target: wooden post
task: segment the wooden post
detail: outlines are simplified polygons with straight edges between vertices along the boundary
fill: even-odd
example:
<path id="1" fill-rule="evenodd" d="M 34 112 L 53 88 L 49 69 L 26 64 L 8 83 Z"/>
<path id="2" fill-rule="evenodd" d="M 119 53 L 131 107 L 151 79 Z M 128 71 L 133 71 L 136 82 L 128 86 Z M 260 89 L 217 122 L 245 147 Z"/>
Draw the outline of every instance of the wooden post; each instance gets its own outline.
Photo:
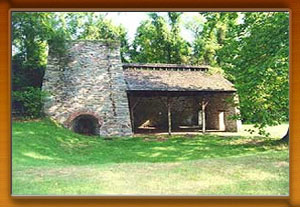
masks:
<path id="1" fill-rule="evenodd" d="M 131 119 L 132 131 L 134 134 L 134 128 L 135 130 L 134 126 L 135 128 L 134 121 L 134 108 L 139 104 L 140 100 L 140 98 L 138 98 L 134 104 L 132 106 L 130 111 Z"/>
<path id="2" fill-rule="evenodd" d="M 131 115 L 131 119 L 132 131 L 134 134 L 134 118 L 133 109 L 132 107 L 130 111 Z"/>
<path id="3" fill-rule="evenodd" d="M 171 135 L 171 124 L 172 126 L 171 119 L 171 102 L 169 97 L 167 98 L 167 102 L 168 116 L 168 134 Z"/>
<path id="4" fill-rule="evenodd" d="M 174 101 L 174 96 L 173 99 L 170 98 L 168 94 L 167 95 L 167 104 L 165 104 L 165 100 L 163 100 L 163 99 L 159 97 L 163 104 L 167 107 L 168 119 L 168 134 L 171 135 L 172 122 L 171 109 L 172 102 Z"/>
<path id="5" fill-rule="evenodd" d="M 205 133 L 206 127 L 205 113 L 205 109 L 208 103 L 208 102 L 203 99 L 201 103 L 202 109 L 202 133 Z"/>

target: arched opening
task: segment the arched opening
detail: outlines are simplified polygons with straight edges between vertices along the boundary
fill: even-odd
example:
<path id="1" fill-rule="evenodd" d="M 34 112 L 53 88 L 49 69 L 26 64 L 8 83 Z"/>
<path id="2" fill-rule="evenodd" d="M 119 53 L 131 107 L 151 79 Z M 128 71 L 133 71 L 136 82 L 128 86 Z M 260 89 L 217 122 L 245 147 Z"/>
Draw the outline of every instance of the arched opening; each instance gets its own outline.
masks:
<path id="1" fill-rule="evenodd" d="M 97 118 L 91 115 L 86 115 L 80 115 L 75 118 L 72 122 L 72 130 L 77 133 L 87 135 L 99 135 L 100 126 Z"/>

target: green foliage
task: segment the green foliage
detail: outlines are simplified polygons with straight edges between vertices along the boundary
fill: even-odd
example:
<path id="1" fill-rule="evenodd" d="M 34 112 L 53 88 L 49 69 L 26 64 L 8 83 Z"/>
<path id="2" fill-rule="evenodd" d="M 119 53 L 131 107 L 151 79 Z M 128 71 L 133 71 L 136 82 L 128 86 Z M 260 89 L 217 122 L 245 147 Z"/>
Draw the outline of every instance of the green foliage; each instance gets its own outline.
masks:
<path id="1" fill-rule="evenodd" d="M 49 25 L 49 19 L 53 18 L 53 13 L 47 12 L 12 12 L 12 40 L 13 48 L 19 56 L 19 59 L 22 59 L 22 65 L 26 68 L 33 68 L 44 67 L 46 63 L 47 55 L 47 42 L 46 42 L 49 37 L 49 29 L 52 25 Z"/>
<path id="2" fill-rule="evenodd" d="M 121 42 L 121 55 L 124 62 L 129 49 L 127 37 L 127 33 L 124 27 L 120 26 L 116 26 L 102 14 L 94 12 L 13 12 L 12 24 L 13 32 L 13 45 L 16 49 L 17 53 L 22 55 L 28 57 L 32 67 L 45 66 L 47 57 L 47 50 L 50 46 L 50 51 L 59 56 L 65 52 L 66 41 L 83 39 L 90 40 L 117 40 Z M 26 58 L 24 56 L 24 64 Z"/>
<path id="3" fill-rule="evenodd" d="M 200 12 L 198 18 L 194 18 L 191 22 L 187 22 L 186 27 L 191 30 L 194 35 L 193 50 L 193 55 L 191 61 L 195 64 L 206 64 L 215 67 L 220 66 L 220 61 L 223 60 L 219 57 L 218 52 L 223 46 L 224 42 L 228 35 L 229 28 L 236 24 L 238 16 L 238 12 Z"/>
<path id="4" fill-rule="evenodd" d="M 42 78 L 44 74 L 44 67 L 36 67 L 38 68 L 26 67 L 23 64 L 22 56 L 21 58 L 19 55 L 15 55 L 12 59 L 12 69 L 13 67 L 12 74 L 12 89 L 13 91 L 17 90 L 21 90 L 22 88 L 30 86 L 40 88 L 42 84 Z"/>
<path id="5" fill-rule="evenodd" d="M 244 13 L 243 24 L 237 25 L 232 29 L 232 37 L 226 40 L 226 44 L 222 49 L 219 54 L 223 62 L 221 66 L 232 80 L 239 93 L 241 114 L 243 119 L 256 124 L 261 133 L 264 133 L 264 127 L 268 125 L 277 125 L 288 120 L 289 114 L 289 21 L 288 13 L 282 12 L 270 12 L 266 13 L 258 12 Z"/>
<path id="6" fill-rule="evenodd" d="M 149 15 L 150 19 L 143 21 L 138 28 L 132 45 L 133 49 L 131 51 L 131 62 L 148 63 L 178 63 L 176 64 L 188 63 L 190 52 L 190 47 L 188 43 L 180 35 L 180 20 L 181 12 L 168 12 L 168 17 L 170 21 L 170 24 L 161 16 L 157 13 L 150 13 Z"/>
<path id="7" fill-rule="evenodd" d="M 26 87 L 21 90 L 13 91 L 12 94 L 12 98 L 14 103 L 20 103 L 20 104 L 23 108 L 22 116 L 29 118 L 37 118 L 42 116 L 42 110 L 43 104 L 42 100 L 47 94 L 39 88 L 30 87 Z"/>
<path id="8" fill-rule="evenodd" d="M 289 85 L 288 81 L 289 77 L 289 66 L 288 62 L 289 54 L 289 17 L 287 12 L 201 12 L 199 16 L 185 26 L 190 29 L 194 34 L 195 39 L 193 45 L 193 57 L 190 61 L 197 64 L 208 64 L 213 68 L 222 68 L 226 77 L 233 82 L 238 92 L 240 103 L 240 119 L 247 123 L 254 123 L 262 135 L 266 133 L 264 128 L 268 125 L 277 125 L 289 119 L 289 102 L 288 98 L 289 90 Z"/>
<path id="9" fill-rule="evenodd" d="M 41 109 L 42 105 L 41 98 L 43 94 L 40 89 L 47 61 L 47 53 L 49 46 L 49 42 L 56 43 L 59 47 L 63 46 L 62 41 L 66 37 L 61 35 L 60 31 L 56 32 L 56 25 L 54 24 L 55 16 L 53 12 L 12 12 L 12 41 L 13 51 L 12 62 L 12 86 L 13 106 L 17 106 L 16 110 L 20 110 L 22 116 L 35 118 L 41 116 Z M 60 49 L 56 50 L 60 52 Z"/>

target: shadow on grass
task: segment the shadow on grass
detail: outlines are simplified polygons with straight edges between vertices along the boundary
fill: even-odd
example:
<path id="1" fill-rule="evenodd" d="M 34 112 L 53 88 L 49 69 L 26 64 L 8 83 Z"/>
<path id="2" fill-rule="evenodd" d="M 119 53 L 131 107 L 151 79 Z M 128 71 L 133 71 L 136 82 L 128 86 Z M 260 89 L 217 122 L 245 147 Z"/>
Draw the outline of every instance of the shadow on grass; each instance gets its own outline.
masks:
<path id="1" fill-rule="evenodd" d="M 169 136 L 152 136 L 136 137 L 114 138 L 111 140 L 104 140 L 103 138 L 95 136 L 83 136 L 72 132 L 56 125 L 52 122 L 48 120 L 43 120 L 39 122 L 19 122 L 13 123 L 12 140 L 13 138 L 13 163 L 24 165 L 30 165 L 34 166 L 45 165 L 57 165 L 61 164 L 84 165 L 96 164 L 140 162 L 173 162 L 187 160 L 191 160 L 222 157 L 229 157 L 257 153 L 270 150 L 283 150 L 287 149 L 287 145 L 273 140 L 260 137 L 243 137 L 237 136 L 227 137 L 223 137 L 215 135 L 177 136 L 167 137 Z"/>

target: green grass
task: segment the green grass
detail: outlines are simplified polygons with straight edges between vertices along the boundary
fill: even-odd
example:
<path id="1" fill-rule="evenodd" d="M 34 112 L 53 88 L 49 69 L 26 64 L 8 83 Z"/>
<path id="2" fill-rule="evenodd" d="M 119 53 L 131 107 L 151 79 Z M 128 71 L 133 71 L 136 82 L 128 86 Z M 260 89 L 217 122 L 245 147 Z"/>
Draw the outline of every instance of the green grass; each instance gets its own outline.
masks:
<path id="1" fill-rule="evenodd" d="M 235 136 L 237 135 L 245 137 L 254 137 L 263 136 L 258 134 L 258 129 L 253 127 L 255 126 L 251 124 L 246 124 L 248 125 L 242 125 L 242 129 L 237 133 L 227 133 L 229 132 L 221 133 L 223 132 L 210 133 L 213 134 L 225 136 Z M 283 124 L 276 126 L 270 126 L 266 127 L 266 132 L 270 133 L 270 137 L 275 138 L 282 138 L 286 133 L 288 129 L 289 125 L 288 123 L 283 123 Z M 255 131 L 252 133 L 248 132 L 249 128 L 250 129 Z"/>
<path id="2" fill-rule="evenodd" d="M 13 122 L 13 144 L 12 161 L 13 165 L 12 172 L 13 178 L 12 185 L 13 195 L 106 195 L 110 194 L 117 195 L 173 195 L 177 194 L 186 195 L 288 195 L 288 144 L 281 143 L 272 138 L 257 137 L 208 135 L 152 136 L 116 138 L 105 140 L 99 137 L 83 136 L 60 127 L 48 120 L 43 121 L 19 122 Z"/>

